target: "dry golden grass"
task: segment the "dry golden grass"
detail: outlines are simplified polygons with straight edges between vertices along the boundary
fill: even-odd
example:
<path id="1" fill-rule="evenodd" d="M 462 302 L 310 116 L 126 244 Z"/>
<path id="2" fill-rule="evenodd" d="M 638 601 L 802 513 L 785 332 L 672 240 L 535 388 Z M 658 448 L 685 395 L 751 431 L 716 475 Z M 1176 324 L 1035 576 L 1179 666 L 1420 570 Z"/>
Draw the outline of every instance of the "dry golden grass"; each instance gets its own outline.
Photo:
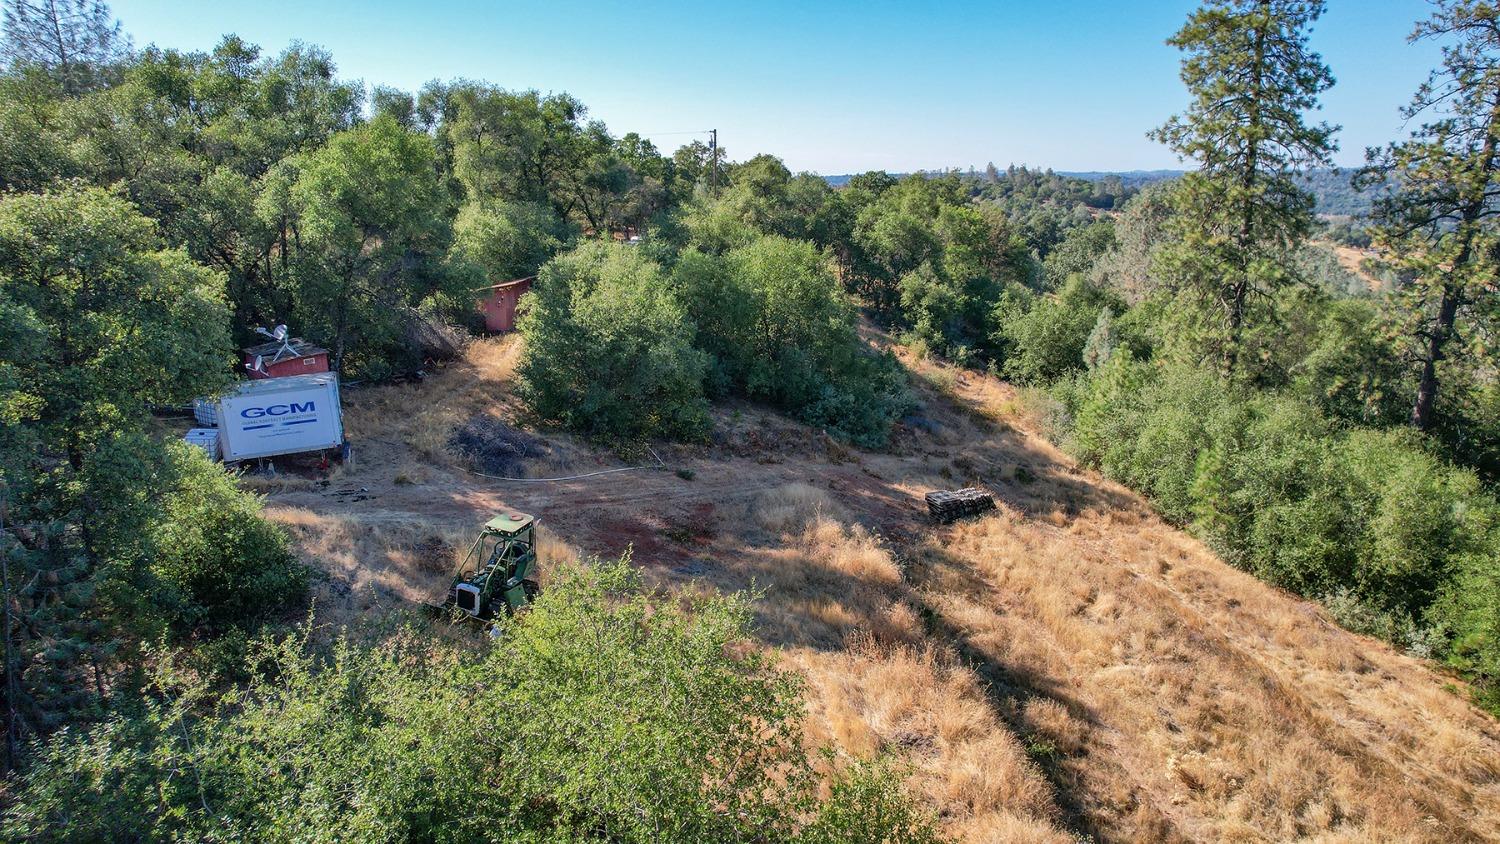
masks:
<path id="1" fill-rule="evenodd" d="M 452 429 L 478 414 L 493 412 L 497 405 L 513 404 L 512 391 L 521 347 L 518 335 L 475 340 L 467 346 L 463 356 L 438 374 L 416 383 L 347 390 L 344 399 L 344 421 L 350 440 L 391 439 L 409 446 L 422 458 L 440 463 L 452 462 L 446 444 Z"/>
<path id="2" fill-rule="evenodd" d="M 927 640 L 914 599 L 890 550 L 865 528 L 837 520 L 843 509 L 825 492 L 802 482 L 761 493 L 749 507 L 755 523 L 779 538 L 780 546 L 763 551 L 751 577 L 764 589 L 760 622 L 763 636 L 782 645 L 783 662 L 808 679 L 810 740 L 817 746 L 829 743 L 857 759 L 895 753 L 911 764 L 910 786 L 940 812 L 946 831 L 964 840 L 985 841 L 992 830 L 1008 830 L 1016 841 L 1071 841 L 1059 828 L 1050 785 L 995 710 L 981 681 L 950 651 Z"/>
<path id="3" fill-rule="evenodd" d="M 1001 827 L 1032 841 L 1070 841 L 1058 828 L 1050 786 L 1015 737 L 995 713 L 978 678 L 948 652 L 924 646 L 882 646 L 872 638 L 854 636 L 846 649 L 831 652 L 801 649 L 788 653 L 786 662 L 808 678 L 811 739 L 827 741 L 855 757 L 870 758 L 883 753 L 897 754 L 911 766 L 910 785 L 926 804 L 940 808 L 947 831 L 967 841 L 1001 840 L 982 836 L 985 831 Z"/>
<path id="4" fill-rule="evenodd" d="M 1024 702 L 1024 720 L 1065 754 L 1062 765 L 1081 781 L 1086 811 L 1110 838 L 1173 837 L 1189 840 L 1280 840 L 1324 838 L 1445 841 L 1492 838 L 1500 821 L 1500 742 L 1494 723 L 1442 687 L 1430 669 L 1373 641 L 1360 639 L 1334 627 L 1319 610 L 1226 567 L 1197 543 L 1157 521 L 1088 511 L 1061 527 L 1005 514 L 961 525 L 920 547 L 915 567 L 926 603 L 1005 688 Z"/>

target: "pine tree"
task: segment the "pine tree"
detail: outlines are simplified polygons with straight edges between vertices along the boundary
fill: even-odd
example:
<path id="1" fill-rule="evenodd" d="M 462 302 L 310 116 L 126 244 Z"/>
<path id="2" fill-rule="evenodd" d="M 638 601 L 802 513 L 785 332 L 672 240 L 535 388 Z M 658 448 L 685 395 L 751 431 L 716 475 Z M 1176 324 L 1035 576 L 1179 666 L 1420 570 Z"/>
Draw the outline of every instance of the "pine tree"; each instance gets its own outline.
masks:
<path id="1" fill-rule="evenodd" d="M 1474 0 L 1443 0 L 1430 20 L 1418 24 L 1410 40 L 1453 37 L 1454 43 L 1443 47 L 1442 62 L 1403 111 L 1408 120 L 1428 119 L 1407 140 L 1367 152 L 1369 164 L 1357 179 L 1362 188 L 1396 185 L 1393 191 L 1376 199 L 1373 211 L 1375 244 L 1394 257 L 1415 280 L 1400 293 L 1407 322 L 1402 328 L 1415 342 L 1419 371 L 1410 417 L 1411 424 L 1424 431 L 1434 427 L 1442 360 L 1449 357 L 1454 346 L 1472 339 L 1475 320 L 1500 303 L 1496 283 L 1498 249 L 1496 196 L 1500 194 L 1500 19 L 1494 5 Z"/>
<path id="2" fill-rule="evenodd" d="M 1193 98 L 1190 107 L 1150 134 L 1198 167 L 1182 179 L 1173 199 L 1176 213 L 1170 226 L 1175 242 L 1161 252 L 1159 269 L 1170 283 L 1209 305 L 1210 316 L 1204 350 L 1219 355 L 1227 375 L 1239 370 L 1242 336 L 1254 308 L 1296 277 L 1291 255 L 1312 230 L 1314 199 L 1293 180 L 1300 169 L 1330 164 L 1335 126 L 1307 124 L 1303 114 L 1318 107 L 1317 96 L 1333 84 L 1332 74 L 1307 44 L 1307 32 L 1324 10 L 1322 0 L 1209 0 L 1168 43 L 1185 52 L 1180 75 Z"/>
<path id="3" fill-rule="evenodd" d="M 130 43 L 107 5 L 99 0 L 7 0 L 4 11 L 4 44 L 0 51 L 10 64 L 39 66 L 51 72 L 68 95 L 77 95 L 95 86 L 101 80 L 102 72 L 130 53 Z"/>

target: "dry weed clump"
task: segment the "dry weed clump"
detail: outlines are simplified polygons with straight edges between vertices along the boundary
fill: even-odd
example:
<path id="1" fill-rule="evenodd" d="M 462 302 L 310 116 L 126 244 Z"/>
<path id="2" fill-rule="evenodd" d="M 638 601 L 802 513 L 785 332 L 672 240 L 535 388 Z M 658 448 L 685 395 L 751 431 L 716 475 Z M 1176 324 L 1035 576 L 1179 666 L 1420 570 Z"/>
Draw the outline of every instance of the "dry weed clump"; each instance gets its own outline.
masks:
<path id="1" fill-rule="evenodd" d="M 566 565 L 574 563 L 580 558 L 579 550 L 544 525 L 538 525 L 536 537 L 538 568 L 538 580 L 544 588 L 557 570 Z"/>
<path id="2" fill-rule="evenodd" d="M 1086 746 L 1088 725 L 1071 714 L 1065 705 L 1056 700 L 1040 696 L 1029 698 L 1023 708 L 1023 717 L 1028 727 L 1036 734 L 1046 739 L 1060 752 L 1071 755 L 1081 752 Z"/>
<path id="3" fill-rule="evenodd" d="M 756 524 L 774 534 L 796 533 L 823 514 L 838 516 L 835 505 L 826 491 L 801 482 L 790 484 L 762 493 L 751 507 L 751 514 Z"/>
<path id="4" fill-rule="evenodd" d="M 281 474 L 273 475 L 260 473 L 243 472 L 237 478 L 238 484 L 242 489 L 260 495 L 311 490 L 317 487 L 317 481 L 294 474 Z"/>

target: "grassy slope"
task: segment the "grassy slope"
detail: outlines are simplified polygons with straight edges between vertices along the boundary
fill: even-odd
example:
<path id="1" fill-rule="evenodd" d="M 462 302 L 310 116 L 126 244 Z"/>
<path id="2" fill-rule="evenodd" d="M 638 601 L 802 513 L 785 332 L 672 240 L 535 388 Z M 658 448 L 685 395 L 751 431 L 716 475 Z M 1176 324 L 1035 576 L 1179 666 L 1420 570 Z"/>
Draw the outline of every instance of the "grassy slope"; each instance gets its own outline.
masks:
<path id="1" fill-rule="evenodd" d="M 510 392 L 515 343 L 485 341 L 457 365 L 422 384 L 350 392 L 347 416 L 360 458 L 325 486 L 294 480 L 269 485 L 271 514 L 294 529 L 304 556 L 329 574 L 318 586 L 320 618 L 337 623 L 365 622 L 442 592 L 455 546 L 488 514 L 513 507 L 541 515 L 546 526 L 544 558 L 633 550 L 636 561 L 662 589 L 761 588 L 760 637 L 808 680 L 810 737 L 856 754 L 896 752 L 910 760 L 912 783 L 943 816 L 947 829 L 963 841 L 1065 841 L 1080 833 L 1104 840 L 1483 840 L 1500 830 L 1500 726 L 1465 703 L 1450 679 L 1378 642 L 1338 630 L 1321 610 L 1224 565 L 1193 539 L 1157 520 L 1138 497 L 1075 466 L 1023 427 L 1007 385 L 911 359 L 925 402 L 926 430 L 903 432 L 891 454 L 855 453 L 777 416 L 746 406 L 718 410 L 719 437 L 713 446 L 657 448 L 669 467 L 692 469 L 692 481 L 666 471 L 637 471 L 555 483 L 523 484 L 474 477 L 443 447 L 448 430 L 479 413 L 517 420 Z M 921 493 L 973 481 L 986 482 L 1003 502 L 995 516 L 939 530 L 924 524 Z M 545 453 L 530 461 L 531 475 L 566 475 L 626 465 L 566 436 L 548 435 Z"/>

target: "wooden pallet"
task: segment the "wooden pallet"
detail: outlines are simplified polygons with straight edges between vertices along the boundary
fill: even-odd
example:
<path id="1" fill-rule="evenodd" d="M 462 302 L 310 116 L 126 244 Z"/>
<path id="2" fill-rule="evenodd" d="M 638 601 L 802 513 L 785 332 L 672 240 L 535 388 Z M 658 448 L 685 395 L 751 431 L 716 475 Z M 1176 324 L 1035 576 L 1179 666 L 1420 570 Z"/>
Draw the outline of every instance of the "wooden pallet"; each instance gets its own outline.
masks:
<path id="1" fill-rule="evenodd" d="M 927 493 L 925 497 L 931 517 L 938 523 L 948 523 L 965 516 L 975 515 L 995 509 L 993 497 L 987 492 L 973 487 L 952 491 L 935 491 Z"/>

